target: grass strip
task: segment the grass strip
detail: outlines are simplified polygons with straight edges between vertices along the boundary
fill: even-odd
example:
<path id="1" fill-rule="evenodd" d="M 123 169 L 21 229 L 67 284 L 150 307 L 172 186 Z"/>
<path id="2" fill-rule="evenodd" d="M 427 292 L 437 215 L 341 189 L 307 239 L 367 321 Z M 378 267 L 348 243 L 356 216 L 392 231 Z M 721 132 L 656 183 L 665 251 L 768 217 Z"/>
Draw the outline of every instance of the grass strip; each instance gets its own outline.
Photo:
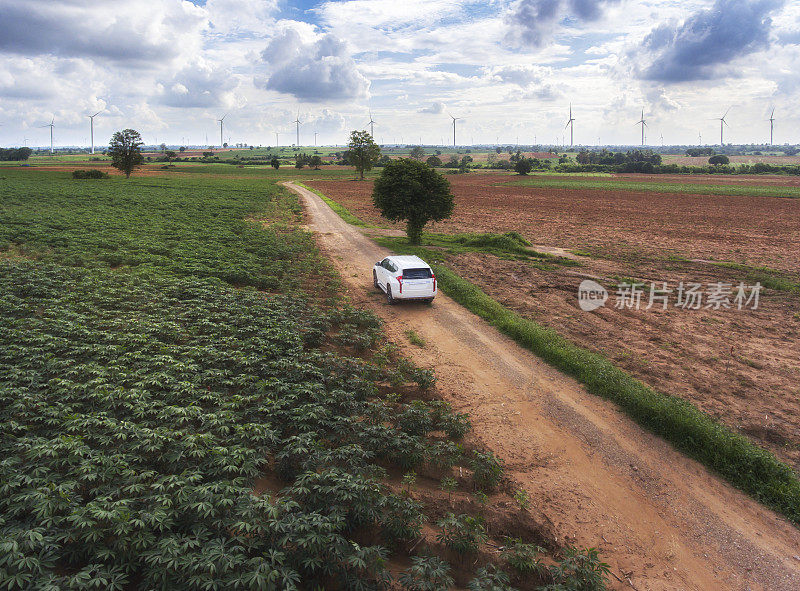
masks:
<path id="1" fill-rule="evenodd" d="M 782 514 L 796 524 L 800 523 L 800 480 L 794 471 L 770 452 L 759 447 L 744 436 L 729 429 L 685 400 L 658 392 L 617 367 L 604 356 L 579 347 L 557 333 L 504 307 L 473 284 L 441 264 L 442 255 L 433 250 L 408 245 L 406 241 L 389 238 L 377 238 L 376 242 L 404 254 L 416 254 L 429 262 L 434 270 L 440 289 L 450 297 L 550 364 L 584 384 L 589 392 L 615 402 L 638 424 L 668 441 L 681 451 L 716 472 L 733 485 L 767 506 Z"/>
<path id="2" fill-rule="evenodd" d="M 800 188 L 794 187 L 739 186 L 708 184 L 687 184 L 663 182 L 647 182 L 639 181 L 635 182 L 615 180 L 565 178 L 565 179 L 537 177 L 503 183 L 504 186 L 526 186 L 542 188 L 581 189 L 594 189 L 662 193 L 680 193 L 710 195 L 800 198 Z"/>
<path id="3" fill-rule="evenodd" d="M 787 277 L 782 276 L 781 272 L 765 267 L 754 267 L 742 264 L 730 262 L 711 262 L 712 265 L 721 267 L 734 269 L 745 272 L 747 281 L 760 283 L 763 287 L 776 290 L 796 293 L 800 293 L 800 284 Z"/>
<path id="4" fill-rule="evenodd" d="M 373 228 L 377 226 L 364 221 L 353 214 L 345 207 L 326 196 L 318 190 L 298 182 L 294 182 L 295 185 L 310 191 L 317 195 L 347 223 L 358 227 L 369 228 Z"/>

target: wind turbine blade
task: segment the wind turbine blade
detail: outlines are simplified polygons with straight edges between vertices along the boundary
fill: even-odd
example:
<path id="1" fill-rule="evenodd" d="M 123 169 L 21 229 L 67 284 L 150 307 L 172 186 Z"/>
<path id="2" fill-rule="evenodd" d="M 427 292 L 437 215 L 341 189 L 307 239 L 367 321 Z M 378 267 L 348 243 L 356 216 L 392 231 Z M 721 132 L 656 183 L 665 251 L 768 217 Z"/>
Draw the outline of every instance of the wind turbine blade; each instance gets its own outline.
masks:
<path id="1" fill-rule="evenodd" d="M 725 118 L 731 109 L 733 107 L 729 107 L 726 111 L 722 118 L 723 119 Z"/>

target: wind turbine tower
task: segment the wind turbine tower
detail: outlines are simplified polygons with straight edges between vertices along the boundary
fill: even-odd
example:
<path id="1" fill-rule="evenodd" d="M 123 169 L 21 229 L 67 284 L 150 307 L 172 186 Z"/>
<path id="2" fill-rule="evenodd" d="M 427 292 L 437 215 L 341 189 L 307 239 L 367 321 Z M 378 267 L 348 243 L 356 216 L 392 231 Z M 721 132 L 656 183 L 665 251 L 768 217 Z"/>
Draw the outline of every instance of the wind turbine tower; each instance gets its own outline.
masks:
<path id="1" fill-rule="evenodd" d="M 94 117 L 95 117 L 101 112 L 98 112 L 93 115 L 89 115 L 90 121 L 90 126 L 91 148 L 91 154 L 95 154 L 93 135 L 93 129 Z"/>
<path id="2" fill-rule="evenodd" d="M 775 109 L 773 108 L 769 119 L 768 120 L 770 123 L 770 145 L 773 145 L 773 140 L 774 120 L 775 122 L 774 115 L 774 111 Z"/>
<path id="3" fill-rule="evenodd" d="M 223 122 L 226 117 L 227 117 L 227 112 L 221 119 L 217 120 L 220 125 L 220 148 L 223 148 L 224 141 L 223 138 Z"/>
<path id="4" fill-rule="evenodd" d="M 314 133 L 314 145 L 316 148 L 317 144 L 317 139 L 318 133 L 316 130 Z"/>
<path id="5" fill-rule="evenodd" d="M 456 145 L 456 121 L 460 119 L 460 118 L 453 117 L 451 114 L 450 116 L 453 121 L 453 146 L 455 149 Z"/>
<path id="6" fill-rule="evenodd" d="M 575 120 L 572 114 L 571 104 L 570 102 L 569 111 L 569 118 L 564 128 L 570 127 L 571 134 L 570 135 L 571 141 L 570 145 L 573 146 L 574 144 L 574 122 Z"/>
<path id="7" fill-rule="evenodd" d="M 53 134 L 54 122 L 54 118 L 55 117 L 51 118 L 51 123 L 40 127 L 43 127 L 41 128 L 49 127 L 50 129 L 50 152 L 51 156 L 53 155 L 54 151 Z"/>
<path id="8" fill-rule="evenodd" d="M 729 124 L 725 121 L 725 118 L 730 110 L 731 106 L 729 108 L 722 117 L 717 119 L 720 121 L 720 147 L 724 146 L 723 138 L 723 134 L 724 126 Z"/>
<path id="9" fill-rule="evenodd" d="M 370 126 L 370 134 L 373 139 L 374 139 L 374 125 L 377 121 L 374 121 L 370 109 L 369 116 L 370 118 L 368 123 Z"/>
<path id="10" fill-rule="evenodd" d="M 299 137 L 299 130 L 300 126 L 299 113 L 299 109 L 298 111 L 297 116 L 295 121 L 292 122 L 296 123 L 296 145 L 299 149 L 300 144 Z"/>
<path id="11" fill-rule="evenodd" d="M 637 125 L 641 124 L 642 128 L 641 129 L 641 145 L 644 146 L 645 144 L 645 132 L 646 122 L 644 119 L 643 109 L 642 108 L 641 119 L 635 124 Z"/>

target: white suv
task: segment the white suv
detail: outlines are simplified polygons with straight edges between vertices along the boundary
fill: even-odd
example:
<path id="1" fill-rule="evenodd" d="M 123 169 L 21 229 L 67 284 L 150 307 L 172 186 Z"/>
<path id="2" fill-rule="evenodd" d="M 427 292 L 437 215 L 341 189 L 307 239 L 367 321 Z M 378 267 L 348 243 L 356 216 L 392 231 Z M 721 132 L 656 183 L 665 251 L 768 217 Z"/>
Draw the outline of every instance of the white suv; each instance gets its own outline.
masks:
<path id="1" fill-rule="evenodd" d="M 390 256 L 375 264 L 373 271 L 373 281 L 375 287 L 382 290 L 386 293 L 389 304 L 394 304 L 398 300 L 422 300 L 428 303 L 432 302 L 437 292 L 436 279 L 432 269 L 420 258 L 416 256 Z"/>

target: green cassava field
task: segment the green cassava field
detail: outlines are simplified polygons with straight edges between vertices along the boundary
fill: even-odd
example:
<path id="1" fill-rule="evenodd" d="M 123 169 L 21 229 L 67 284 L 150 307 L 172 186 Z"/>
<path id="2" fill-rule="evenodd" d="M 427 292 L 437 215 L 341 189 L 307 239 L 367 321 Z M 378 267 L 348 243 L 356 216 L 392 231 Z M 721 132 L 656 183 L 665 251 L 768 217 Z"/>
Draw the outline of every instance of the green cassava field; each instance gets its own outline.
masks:
<path id="1" fill-rule="evenodd" d="M 503 469 L 496 458 L 461 441 L 470 430 L 467 418 L 425 394 L 435 377 L 398 357 L 385 342 L 376 317 L 350 307 L 336 294 L 338 281 L 320 256 L 310 234 L 298 228 L 302 213 L 295 197 L 258 173 L 216 175 L 199 167 L 194 174 L 75 180 L 65 171 L 0 169 L 0 568 L 0 589 L 381 589 L 389 585 L 392 560 L 413 554 L 410 567 L 394 568 L 394 576 L 406 589 L 441 589 L 460 577 L 476 589 L 562 585 L 564 589 L 602 589 L 605 568 L 594 551 L 566 550 L 556 566 L 544 567 L 531 540 L 506 541 L 507 550 L 496 566 L 469 559 L 490 536 L 480 515 L 449 515 L 436 524 L 440 546 L 416 545 L 426 516 L 425 507 L 399 486 L 400 474 L 409 489 L 421 468 L 448 481 L 457 466 L 469 477 L 455 485 L 490 494 L 499 486 Z M 462 558 L 451 568 L 443 552 Z"/>

